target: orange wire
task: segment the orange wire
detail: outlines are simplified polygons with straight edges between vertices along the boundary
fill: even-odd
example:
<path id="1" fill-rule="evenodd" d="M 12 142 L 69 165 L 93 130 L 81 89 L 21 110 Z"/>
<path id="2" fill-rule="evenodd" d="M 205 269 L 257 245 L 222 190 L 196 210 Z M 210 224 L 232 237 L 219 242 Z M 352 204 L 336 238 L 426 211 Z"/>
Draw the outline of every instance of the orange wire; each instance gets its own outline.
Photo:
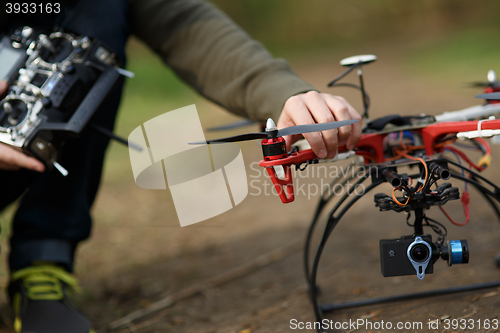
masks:
<path id="1" fill-rule="evenodd" d="M 404 204 L 400 202 L 399 202 L 395 196 L 395 191 L 400 188 L 394 188 L 392 192 L 392 197 L 395 202 L 399 205 L 402 206 L 406 206 L 408 203 L 410 199 L 409 196 L 407 200 Z"/>
<path id="2" fill-rule="evenodd" d="M 421 158 L 414 157 L 407 154 L 403 152 L 401 152 L 400 155 L 412 160 L 417 160 L 423 164 L 425 172 L 425 176 L 424 183 L 422 186 L 423 189 L 427 183 L 428 179 L 428 169 L 426 164 L 424 160 Z"/>
<path id="3" fill-rule="evenodd" d="M 386 158 L 385 161 L 388 162 L 397 160 L 401 158 L 401 153 L 411 152 L 415 150 L 420 150 L 425 148 L 426 147 L 422 145 L 420 146 L 409 146 L 404 143 L 403 137 L 403 133 L 401 130 L 399 133 L 400 137 L 400 141 L 401 145 L 397 147 L 398 146 L 392 147 L 393 153 L 393 155 L 400 155 L 390 158 Z M 447 145 L 454 143 L 456 140 L 456 138 L 453 138 L 439 143 L 434 145 L 434 148 L 441 148 Z M 402 151 L 398 151 L 397 148 L 402 148 Z"/>
<path id="4" fill-rule="evenodd" d="M 376 162 L 376 160 L 373 156 L 366 154 L 360 153 L 355 155 L 361 156 L 370 160 L 373 162 Z"/>
<path id="5" fill-rule="evenodd" d="M 446 145 L 454 143 L 456 140 L 456 138 L 452 139 L 451 139 L 434 145 L 435 148 L 440 148 Z"/>
<path id="6" fill-rule="evenodd" d="M 435 145 L 434 144 L 434 148 L 440 148 L 453 143 L 457 140 L 453 139 L 452 140 L 448 140 L 444 142 L 439 143 Z M 425 146 L 421 145 L 423 146 L 408 146 L 406 147 L 408 151 L 421 150 L 425 148 Z"/>
<path id="7" fill-rule="evenodd" d="M 403 131 L 400 131 L 399 133 L 400 137 L 401 145 L 405 151 L 407 150 L 407 146 L 405 145 L 403 135 Z"/>
<path id="8" fill-rule="evenodd" d="M 390 158 L 385 159 L 386 162 L 397 160 L 403 157 L 407 158 L 411 160 L 419 161 L 424 167 L 425 173 L 425 177 L 424 182 L 421 188 L 422 189 L 424 188 L 428 181 L 429 176 L 426 162 L 421 158 L 408 155 L 407 152 L 412 152 L 410 151 L 424 149 L 424 146 L 407 146 L 404 142 L 403 135 L 403 131 L 399 132 L 402 151 L 397 150 L 398 147 L 393 147 L 393 154 L 398 156 Z M 392 192 L 392 197 L 395 203 L 401 206 L 406 206 L 410 199 L 409 197 L 405 203 L 399 202 L 395 195 L 395 191 L 401 188 L 394 188 Z M 456 141 L 456 139 L 451 139 L 434 145 L 435 148 L 440 148 L 444 146 L 452 143 Z M 451 219 L 451 218 L 443 209 L 443 211 L 454 224 L 460 225 Z M 413 182 L 411 179 L 410 187 Z M 443 208 L 440 206 L 441 210 Z"/>

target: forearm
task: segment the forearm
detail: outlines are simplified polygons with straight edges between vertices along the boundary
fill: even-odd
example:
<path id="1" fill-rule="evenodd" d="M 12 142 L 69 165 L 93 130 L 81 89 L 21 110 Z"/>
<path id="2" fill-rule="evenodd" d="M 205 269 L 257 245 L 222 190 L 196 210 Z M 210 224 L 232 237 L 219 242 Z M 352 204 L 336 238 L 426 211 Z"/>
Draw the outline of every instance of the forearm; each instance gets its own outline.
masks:
<path id="1" fill-rule="evenodd" d="M 269 117 L 277 119 L 287 99 L 291 96 L 314 89 L 295 75 L 284 60 L 274 59 L 261 44 L 253 40 L 225 15 L 213 6 L 201 0 L 142 0 L 131 2 L 132 9 L 133 32 L 152 47 L 179 76 L 206 97 L 239 115 L 262 121 Z"/>

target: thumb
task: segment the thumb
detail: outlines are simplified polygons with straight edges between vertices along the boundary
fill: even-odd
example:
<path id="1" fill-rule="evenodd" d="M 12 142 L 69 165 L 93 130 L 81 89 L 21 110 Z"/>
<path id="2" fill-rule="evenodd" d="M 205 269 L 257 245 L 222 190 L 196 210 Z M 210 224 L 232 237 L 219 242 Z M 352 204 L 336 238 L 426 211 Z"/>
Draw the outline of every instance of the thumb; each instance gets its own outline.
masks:
<path id="1" fill-rule="evenodd" d="M 7 82 L 5 80 L 1 80 L 3 81 L 0 81 L 0 97 L 7 89 Z"/>

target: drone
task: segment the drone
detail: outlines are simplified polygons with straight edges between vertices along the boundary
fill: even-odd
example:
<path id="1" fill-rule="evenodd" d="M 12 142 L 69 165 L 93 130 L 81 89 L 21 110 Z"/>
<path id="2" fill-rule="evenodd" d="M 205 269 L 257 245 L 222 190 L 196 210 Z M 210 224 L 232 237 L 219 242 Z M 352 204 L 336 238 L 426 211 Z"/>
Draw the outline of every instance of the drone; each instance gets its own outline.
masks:
<path id="1" fill-rule="evenodd" d="M 192 144 L 209 144 L 229 142 L 237 142 L 260 139 L 266 139 L 261 142 L 263 151 L 264 159 L 259 162 L 260 166 L 265 168 L 268 173 L 279 196 L 283 203 L 289 203 L 294 201 L 293 183 L 291 168 L 294 164 L 297 170 L 303 170 L 308 164 L 327 163 L 349 158 L 355 155 L 362 156 L 365 160 L 366 166 L 372 163 L 381 164 L 390 162 L 400 157 L 386 151 L 386 143 L 389 138 L 404 132 L 411 132 L 419 141 L 419 145 L 413 145 L 409 147 L 414 151 L 424 149 L 427 157 L 444 151 L 444 144 L 438 142 L 446 136 L 469 139 L 479 138 L 475 141 L 485 142 L 481 138 L 493 137 L 500 134 L 500 119 L 487 119 L 472 121 L 468 119 L 480 118 L 500 114 L 500 86 L 493 71 L 489 71 L 488 76 L 488 82 L 474 82 L 472 86 L 484 86 L 487 93 L 496 91 L 499 95 L 496 101 L 494 94 L 489 95 L 485 94 L 476 96 L 487 100 L 487 104 L 472 107 L 459 111 L 447 112 L 437 116 L 430 116 L 424 115 L 404 117 L 397 115 L 392 115 L 380 118 L 370 122 L 365 127 L 361 138 L 353 150 L 349 150 L 344 146 L 338 146 L 338 155 L 332 159 L 319 159 L 304 140 L 300 140 L 290 152 L 286 152 L 283 136 L 322 131 L 337 128 L 355 123 L 355 120 L 333 122 L 325 124 L 301 125 L 277 130 L 274 121 L 269 117 L 265 127 L 265 132 L 241 134 L 235 136 L 191 143 Z M 363 55 L 346 58 L 341 61 L 341 65 L 349 67 L 347 71 L 329 83 L 328 87 L 336 87 L 345 86 L 359 89 L 362 93 L 362 98 L 364 106 L 363 118 L 368 118 L 369 98 L 364 88 L 361 66 L 376 61 L 376 55 Z M 336 83 L 357 67 L 360 82 L 359 86 L 348 83 Z M 211 129 L 211 131 L 230 129 L 250 124 L 255 122 L 245 120 L 240 122 Z M 483 159 L 490 160 L 492 155 L 488 152 Z"/>
<path id="2" fill-rule="evenodd" d="M 326 190 L 322 193 L 307 234 L 304 250 L 304 269 L 310 298 L 318 326 L 318 332 L 323 332 L 321 325 L 324 313 L 340 309 L 495 287 L 500 286 L 500 281 L 415 293 L 343 303 L 319 304 L 318 299 L 319 288 L 316 282 L 320 259 L 324 248 L 335 227 L 352 206 L 362 197 L 380 185 L 390 183 L 393 193 L 375 193 L 374 204 L 381 211 L 393 211 L 406 214 L 406 223 L 413 228 L 413 233 L 396 239 L 380 239 L 381 272 L 384 277 L 414 275 L 420 280 L 433 273 L 433 264 L 442 258 L 449 266 L 469 263 L 469 248 L 467 240 L 449 240 L 446 226 L 425 214 L 431 207 L 438 207 L 452 224 L 462 227 L 469 222 L 469 186 L 476 187 L 500 219 L 500 187 L 479 174 L 491 164 L 491 149 L 486 139 L 500 135 L 500 119 L 495 119 L 500 113 L 500 85 L 494 71 L 489 71 L 486 82 L 474 82 L 471 86 L 484 88 L 484 93 L 475 97 L 486 100 L 484 104 L 435 116 L 429 115 L 404 116 L 390 115 L 370 121 L 368 115 L 370 100 L 364 85 L 362 67 L 377 60 L 375 55 L 361 55 L 343 59 L 340 64 L 349 68 L 329 83 L 329 87 L 351 87 L 360 91 L 364 108 L 362 116 L 365 122 L 361 138 L 351 151 L 340 145 L 334 159 L 322 159 L 317 157 L 305 141 L 301 139 L 288 153 L 282 136 L 334 129 L 354 123 L 354 121 L 295 126 L 278 130 L 271 118 L 267 121 L 264 132 L 244 134 L 196 143 L 206 143 L 210 144 L 261 139 L 263 158 L 258 164 L 267 171 L 282 202 L 286 204 L 294 201 L 292 166 L 299 172 L 313 164 L 333 162 L 344 159 L 354 159 L 349 168 L 357 168 L 362 171 L 354 173 L 346 172 L 332 179 L 329 188 L 337 184 L 345 185 L 354 180 L 354 186 L 340 197 Z M 311 259 L 312 236 L 324 209 L 333 201 L 337 201 L 327 215 L 326 224 L 315 254 Z M 444 210 L 445 203 L 460 199 L 464 208 L 465 222 L 457 222 Z M 338 82 L 355 69 L 359 78 L 359 85 Z M 479 152 L 483 155 L 476 163 L 463 150 Z M 213 129 L 229 129 L 250 124 L 245 121 Z M 463 193 L 449 182 L 452 178 L 464 183 Z M 356 189 L 367 181 L 371 181 L 360 194 Z M 438 236 L 434 242 L 431 235 L 423 231 L 428 228 Z M 402 169 L 411 170 L 403 174 Z M 413 214 L 414 222 L 409 223 Z"/>

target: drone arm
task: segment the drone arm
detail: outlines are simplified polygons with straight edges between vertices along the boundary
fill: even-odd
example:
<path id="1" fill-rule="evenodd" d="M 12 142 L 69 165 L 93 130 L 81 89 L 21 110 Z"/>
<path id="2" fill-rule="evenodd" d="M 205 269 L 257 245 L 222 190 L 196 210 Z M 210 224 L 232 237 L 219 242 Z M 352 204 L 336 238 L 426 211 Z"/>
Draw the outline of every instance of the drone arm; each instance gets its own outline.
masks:
<path id="1" fill-rule="evenodd" d="M 487 130 L 500 129 L 500 120 L 488 120 L 481 123 L 478 121 L 454 122 L 448 122 L 436 124 L 433 124 L 419 130 L 421 133 L 424 143 L 426 154 L 429 156 L 434 154 L 434 145 L 437 139 L 447 134 L 457 133 L 462 132 L 468 132 L 478 130 Z"/>
<path id="2" fill-rule="evenodd" d="M 278 178 L 276 171 L 273 167 L 265 167 L 268 173 L 279 196 L 283 203 L 289 203 L 294 201 L 294 194 L 293 181 L 291 171 L 291 165 L 290 164 L 286 165 L 283 165 L 285 176 L 285 178 L 283 179 Z"/>
<path id="3" fill-rule="evenodd" d="M 487 104 L 485 105 L 480 105 L 474 106 L 461 110 L 455 111 L 445 112 L 439 115 L 435 116 L 437 122 L 465 121 L 472 119 L 494 115 L 500 112 L 500 104 Z"/>
<path id="4" fill-rule="evenodd" d="M 373 151 L 376 164 L 377 163 L 384 163 L 383 142 L 385 135 L 373 134 L 364 134 L 358 142 L 355 149 L 362 149 L 371 152 Z M 309 149 L 295 152 L 284 158 L 272 160 L 261 160 L 258 164 L 262 167 L 268 167 L 280 165 L 295 164 L 299 164 L 312 160 L 318 159 L 311 149 Z M 338 146 L 338 153 L 343 153 L 348 151 L 345 146 Z"/>
<path id="5" fill-rule="evenodd" d="M 310 160 L 318 159 L 311 149 L 292 153 L 288 157 L 270 160 L 263 160 L 259 162 L 260 167 L 265 167 L 282 202 L 287 203 L 294 201 L 294 197 L 293 180 L 291 172 L 291 164 L 300 164 Z M 284 180 L 278 177 L 274 166 L 282 166 L 285 173 Z"/>

